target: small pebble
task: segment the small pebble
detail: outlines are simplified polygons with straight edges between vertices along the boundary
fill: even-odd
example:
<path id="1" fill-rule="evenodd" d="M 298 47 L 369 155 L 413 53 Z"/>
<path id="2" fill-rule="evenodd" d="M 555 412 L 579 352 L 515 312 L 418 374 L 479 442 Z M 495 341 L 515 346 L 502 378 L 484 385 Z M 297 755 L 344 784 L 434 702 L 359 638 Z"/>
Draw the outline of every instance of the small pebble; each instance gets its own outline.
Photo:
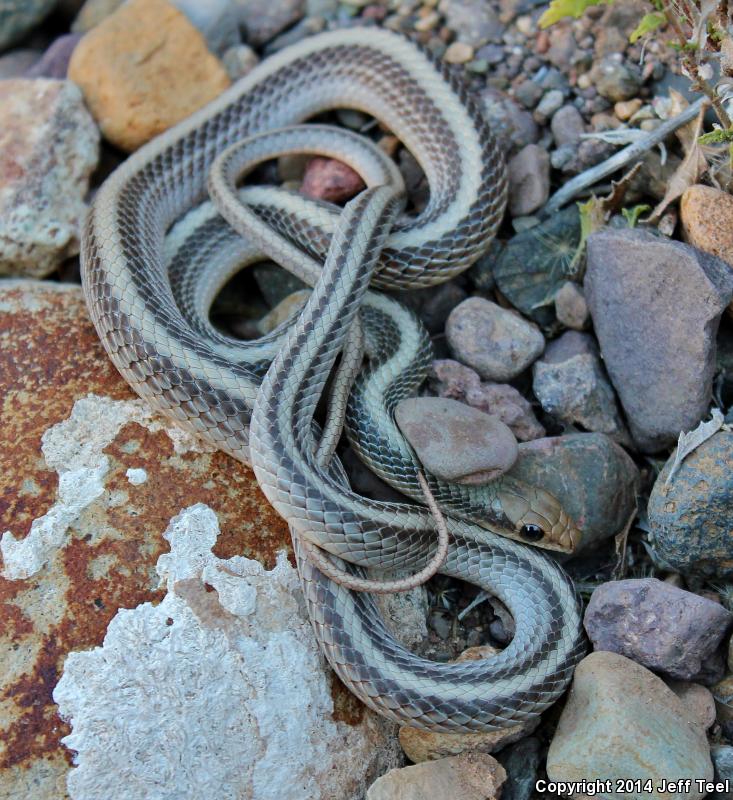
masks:
<path id="1" fill-rule="evenodd" d="M 629 121 L 638 110 L 642 107 L 643 101 L 638 98 L 630 100 L 616 102 L 614 106 L 614 113 L 617 118 L 622 121 Z"/>
<path id="2" fill-rule="evenodd" d="M 446 50 L 443 56 L 443 60 L 447 63 L 452 64 L 463 64 L 471 60 L 474 55 L 474 50 L 472 46 L 462 42 L 458 41 L 451 44 Z"/>
<path id="3" fill-rule="evenodd" d="M 552 133 L 557 147 L 562 147 L 568 145 L 576 145 L 585 131 L 585 125 L 582 116 L 576 107 L 572 105 L 564 105 L 556 111 L 552 117 L 551 124 Z"/>
<path id="4" fill-rule="evenodd" d="M 555 295 L 555 308 L 558 321 L 569 328 L 580 331 L 587 326 L 589 318 L 589 311 L 582 288 L 579 284 L 572 281 L 566 281 Z"/>
<path id="5" fill-rule="evenodd" d="M 558 89 L 552 89 L 544 94 L 535 110 L 535 118 L 539 123 L 552 117 L 561 107 L 564 101 L 564 96 L 562 91 Z"/>
<path id="6" fill-rule="evenodd" d="M 550 160 L 547 151 L 538 145 L 529 144 L 517 153 L 508 163 L 509 191 L 509 206 L 511 215 L 515 217 L 528 215 L 542 207 L 548 201 L 550 188 Z"/>
<path id="7" fill-rule="evenodd" d="M 337 204 L 345 202 L 352 198 L 366 186 L 360 175 L 344 163 L 334 159 L 317 156 L 311 159 L 306 166 L 301 191 L 305 196 Z"/>

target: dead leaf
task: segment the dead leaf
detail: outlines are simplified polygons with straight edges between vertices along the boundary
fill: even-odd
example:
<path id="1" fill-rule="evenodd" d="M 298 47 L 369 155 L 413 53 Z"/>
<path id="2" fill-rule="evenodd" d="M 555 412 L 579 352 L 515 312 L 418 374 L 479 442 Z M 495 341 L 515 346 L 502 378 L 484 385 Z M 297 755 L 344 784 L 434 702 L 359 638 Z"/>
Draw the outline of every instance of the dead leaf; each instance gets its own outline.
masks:
<path id="1" fill-rule="evenodd" d="M 673 463 L 665 481 L 665 486 L 669 484 L 681 465 L 684 459 L 702 444 L 720 430 L 724 423 L 724 416 L 719 408 L 713 408 L 712 413 L 712 420 L 705 422 L 701 422 L 693 431 L 680 433 Z"/>

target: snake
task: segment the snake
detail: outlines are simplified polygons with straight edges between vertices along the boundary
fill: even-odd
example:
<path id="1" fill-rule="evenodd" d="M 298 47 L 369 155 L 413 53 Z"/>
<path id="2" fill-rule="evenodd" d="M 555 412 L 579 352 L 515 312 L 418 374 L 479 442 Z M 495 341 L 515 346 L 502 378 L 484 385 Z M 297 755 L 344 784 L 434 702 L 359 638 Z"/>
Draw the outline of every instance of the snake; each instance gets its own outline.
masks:
<path id="1" fill-rule="evenodd" d="M 427 354 L 414 319 L 384 290 L 432 286 L 465 271 L 487 248 L 501 221 L 506 197 L 505 163 L 488 125 L 462 84 L 409 39 L 384 29 L 357 27 L 318 34 L 273 54 L 208 105 L 134 152 L 98 189 L 82 231 L 82 283 L 91 318 L 106 352 L 129 384 L 151 406 L 216 447 L 251 466 L 266 497 L 289 524 L 307 609 L 320 647 L 339 678 L 370 708 L 396 722 L 435 731 L 475 732 L 499 729 L 536 718 L 562 695 L 585 649 L 579 604 L 572 582 L 553 559 L 516 539 L 538 527 L 550 548 L 572 550 L 578 531 L 553 497 L 518 482 L 487 489 L 485 505 L 477 503 L 481 486 L 444 490 L 428 475 L 443 514 L 419 504 L 377 501 L 352 492 L 338 456 L 318 459 L 317 404 L 337 360 L 361 325 L 369 364 L 345 413 L 349 436 L 366 460 L 375 459 L 383 476 L 398 471 L 392 482 L 417 498 L 418 467 L 408 445 L 394 444 L 399 432 L 391 419 L 395 399 L 416 388 Z M 370 592 L 355 591 L 319 567 L 326 561 L 355 578 L 377 571 L 423 570 L 434 558 L 442 520 L 448 537 L 439 572 L 477 585 L 505 603 L 515 620 L 515 634 L 505 649 L 491 658 L 459 663 L 435 663 L 409 651 L 389 631 Z M 240 341 L 216 329 L 209 320 L 210 305 L 231 276 L 264 255 L 298 273 L 313 289 L 303 310 L 257 341 Z M 297 145 L 310 153 L 336 157 L 362 171 L 367 188 L 341 209 L 282 189 L 254 186 L 224 188 L 210 176 L 237 176 Z M 413 153 L 430 184 L 430 201 L 418 215 L 404 214 L 400 175 L 373 145 L 357 145 L 358 136 L 303 122 L 337 108 L 352 108 L 373 116 Z"/>

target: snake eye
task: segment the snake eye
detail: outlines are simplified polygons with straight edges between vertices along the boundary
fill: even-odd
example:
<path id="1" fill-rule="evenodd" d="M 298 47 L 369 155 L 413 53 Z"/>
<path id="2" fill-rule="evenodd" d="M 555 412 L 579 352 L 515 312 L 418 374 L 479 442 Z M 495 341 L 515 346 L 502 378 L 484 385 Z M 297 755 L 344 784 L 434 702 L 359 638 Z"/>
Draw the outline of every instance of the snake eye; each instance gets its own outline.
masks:
<path id="1" fill-rule="evenodd" d="M 535 524 L 523 524 L 519 532 L 520 536 L 527 541 L 534 542 L 540 541 L 544 536 L 544 532 L 541 527 Z"/>

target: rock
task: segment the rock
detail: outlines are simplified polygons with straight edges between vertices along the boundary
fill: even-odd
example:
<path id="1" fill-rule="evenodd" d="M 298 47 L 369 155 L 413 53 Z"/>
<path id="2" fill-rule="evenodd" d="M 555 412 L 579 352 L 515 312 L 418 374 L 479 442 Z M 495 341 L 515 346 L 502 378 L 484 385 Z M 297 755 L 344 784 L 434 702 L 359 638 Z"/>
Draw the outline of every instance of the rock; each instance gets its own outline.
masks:
<path id="1" fill-rule="evenodd" d="M 489 88 L 480 93 L 481 108 L 496 138 L 498 146 L 506 153 L 510 153 L 536 141 L 539 137 L 539 130 L 530 113 L 520 107 L 511 97 L 496 89 Z"/>
<path id="2" fill-rule="evenodd" d="M 217 55 L 222 55 L 227 49 L 240 45 L 240 37 L 237 11 L 231 0 L 171 0 L 172 5 L 179 9 L 199 31 L 204 37 L 211 52 Z"/>
<path id="3" fill-rule="evenodd" d="M 577 48 L 575 38 L 567 20 L 563 20 L 558 24 L 551 27 L 549 31 L 549 47 L 546 56 L 549 61 L 557 68 L 566 72 L 570 69 L 573 57 Z"/>
<path id="4" fill-rule="evenodd" d="M 616 581 L 602 584 L 594 591 L 585 613 L 584 625 L 595 649 L 619 653 L 649 668 L 663 673 L 672 678 L 689 681 L 699 680 L 709 672 L 706 664 L 715 653 L 733 619 L 733 615 L 720 604 L 653 578 Z"/>
<path id="5" fill-rule="evenodd" d="M 569 328 L 576 330 L 582 330 L 588 325 L 589 312 L 582 287 L 572 281 L 566 281 L 555 295 L 555 311 L 559 322 Z"/>
<path id="6" fill-rule="evenodd" d="M 711 747 L 711 756 L 715 773 L 715 782 L 721 782 L 728 781 L 728 786 L 733 787 L 733 747 L 726 745 L 715 745 Z M 712 800 L 733 800 L 733 788 L 709 795 Z"/>
<path id="7" fill-rule="evenodd" d="M 551 781 L 611 780 L 613 789 L 620 778 L 652 782 L 650 790 L 625 792 L 625 797 L 637 800 L 650 797 L 669 800 L 700 800 L 706 793 L 696 789 L 695 779 L 710 779 L 713 773 L 705 732 L 690 716 L 682 701 L 655 675 L 643 667 L 616 653 L 596 652 L 586 657 L 576 668 L 572 687 L 548 753 L 547 772 Z M 688 778 L 692 781 L 690 791 L 664 792 L 658 790 L 662 780 L 671 781 Z M 615 791 L 601 792 L 594 796 L 611 800 L 617 796 Z"/>
<path id="8" fill-rule="evenodd" d="M 272 308 L 276 307 L 279 303 L 295 292 L 308 288 L 300 279 L 273 263 L 265 263 L 254 266 L 252 270 L 255 281 L 267 304 Z"/>
<path id="9" fill-rule="evenodd" d="M 247 43 L 255 47 L 261 46 L 298 21 L 303 17 L 305 4 L 304 0 L 234 0 L 238 15 L 240 25 L 245 29 Z"/>
<path id="10" fill-rule="evenodd" d="M 532 80 L 524 80 L 520 85 L 515 88 L 514 92 L 514 96 L 524 107 L 529 109 L 534 108 L 542 97 L 543 91 L 539 84 Z"/>
<path id="11" fill-rule="evenodd" d="M 311 293 L 311 289 L 303 289 L 295 292 L 281 300 L 274 308 L 258 321 L 257 326 L 260 335 L 265 335 L 273 331 L 281 324 L 290 319 L 293 315 L 301 310 L 309 298 Z"/>
<path id="12" fill-rule="evenodd" d="M 509 184 L 509 207 L 511 215 L 515 217 L 530 214 L 544 205 L 548 201 L 550 186 L 549 171 L 550 165 L 549 156 L 546 150 L 536 144 L 530 144 L 521 149 L 507 164 Z"/>
<path id="13" fill-rule="evenodd" d="M 526 321 L 518 314 L 480 297 L 471 297 L 460 304 L 451 312 L 446 323 L 446 334 L 448 345 L 454 357 L 474 369 L 483 378 L 495 381 L 508 381 L 520 374 L 541 355 L 545 345 L 544 338 L 536 326 Z"/>
<path id="14" fill-rule="evenodd" d="M 247 45 L 241 44 L 229 48 L 222 54 L 222 63 L 226 71 L 229 78 L 232 82 L 236 81 L 248 74 L 259 62 L 259 58 L 253 49 Z"/>
<path id="15" fill-rule="evenodd" d="M 577 277 L 577 269 L 574 259 L 580 240 L 580 223 L 577 207 L 570 206 L 537 225 L 512 237 L 500 255 L 494 267 L 494 277 L 501 292 L 511 303 L 525 315 L 544 327 L 552 327 L 556 320 L 551 300 L 567 281 Z"/>
<path id="16" fill-rule="evenodd" d="M 553 114 L 551 124 L 551 128 L 554 140 L 557 147 L 562 147 L 568 145 L 576 145 L 579 141 L 581 136 L 585 131 L 585 125 L 582 116 L 576 107 L 572 105 L 564 105 Z"/>
<path id="17" fill-rule="evenodd" d="M 474 47 L 481 47 L 489 42 L 500 43 L 504 32 L 504 27 L 495 9 L 489 4 L 480 0 L 440 0 L 438 8 L 445 18 L 446 26 L 456 33 L 458 40 Z"/>
<path id="18" fill-rule="evenodd" d="M 715 723 L 716 715 L 716 710 L 714 698 L 710 690 L 698 683 L 693 683 L 673 681 L 668 681 L 667 684 L 684 703 L 689 713 L 691 719 L 696 720 L 703 730 L 707 731 Z"/>
<path id="19" fill-rule="evenodd" d="M 40 59 L 36 61 L 25 74 L 25 78 L 49 78 L 61 80 L 65 79 L 67 75 L 69 62 L 75 48 L 81 38 L 81 34 L 71 33 L 58 38 L 49 46 Z"/>
<path id="20" fill-rule="evenodd" d="M 39 23 L 54 8 L 58 0 L 4 0 L 0 5 L 0 50 L 6 49 L 21 39 Z"/>
<path id="21" fill-rule="evenodd" d="M 672 455 L 655 482 L 649 501 L 648 514 L 650 538 L 656 553 L 673 568 L 685 574 L 695 574 L 717 579 L 730 580 L 733 576 L 733 545 L 730 534 L 733 524 L 733 480 L 731 470 L 733 463 L 733 432 L 720 430 L 687 456 L 668 484 L 667 479 L 674 460 Z"/>
<path id="22" fill-rule="evenodd" d="M 564 95 L 562 91 L 558 89 L 551 89 L 545 93 L 535 110 L 535 117 L 538 121 L 543 122 L 553 117 L 555 113 L 561 109 L 564 101 Z"/>
<path id="23" fill-rule="evenodd" d="M 201 797 L 287 797 L 297 782 L 299 796 L 360 798 L 374 777 L 400 762 L 395 730 L 352 699 L 325 669 L 301 606 L 297 576 L 279 552 L 290 547 L 289 528 L 264 499 L 250 470 L 220 452 L 212 452 L 181 429 L 155 415 L 129 389 L 107 357 L 88 318 L 81 287 L 50 282 L 6 281 L 0 285 L 0 389 L 5 403 L 0 454 L 0 509 L 10 531 L 2 537 L 0 636 L 5 696 L 0 724 L 4 748 L 0 771 L 0 797 L 60 800 L 72 760 L 60 739 L 77 752 L 68 784 L 73 797 L 146 797 L 164 774 L 170 796 L 187 797 L 195 786 Z M 60 721 L 52 695 L 61 677 L 56 696 L 66 721 Z M 170 584 L 160 590 L 156 563 Z M 139 752 L 157 753 L 153 760 L 139 758 Z"/>
<path id="24" fill-rule="evenodd" d="M 733 196 L 716 188 L 700 185 L 695 185 L 688 188 L 682 196 L 680 203 L 680 216 L 684 238 L 688 243 L 729 263 L 733 263 Z"/>
<path id="25" fill-rule="evenodd" d="M 204 38 L 183 14 L 165 0 L 129 0 L 86 35 L 73 52 L 68 77 L 80 86 L 89 107 L 107 139 L 125 151 L 132 151 L 185 118 L 218 96 L 230 83 L 224 67 L 208 50 Z"/>
<path id="26" fill-rule="evenodd" d="M 733 675 L 727 675 L 724 679 L 720 681 L 711 688 L 716 704 L 717 721 L 722 725 L 730 727 L 733 722 Z"/>
<path id="27" fill-rule="evenodd" d="M 449 64 L 464 64 L 473 59 L 474 55 L 474 48 L 465 42 L 457 41 L 449 45 L 443 56 L 443 60 Z"/>
<path id="28" fill-rule="evenodd" d="M 603 433 L 579 433 L 541 439 L 521 444 L 517 461 L 509 475 L 545 490 L 556 497 L 583 534 L 577 552 L 592 550 L 598 543 L 620 533 L 636 510 L 636 497 L 639 486 L 639 473 L 634 463 L 624 450 Z"/>
<path id="29" fill-rule="evenodd" d="M 16 50 L 0 55 L 0 80 L 25 77 L 26 72 L 39 60 L 42 55 L 40 51 L 29 49 L 24 49 L 20 50 Z"/>
<path id="30" fill-rule="evenodd" d="M 630 120 L 632 116 L 640 110 L 643 104 L 642 100 L 636 97 L 634 100 L 622 101 L 615 103 L 614 108 L 614 113 L 617 118 L 622 121 L 626 121 Z"/>
<path id="31" fill-rule="evenodd" d="M 545 411 L 567 425 L 576 424 L 589 431 L 605 433 L 620 443 L 629 444 L 629 437 L 619 413 L 614 393 L 598 356 L 596 343 L 591 335 L 569 331 L 548 345 L 542 358 L 533 364 L 533 390 Z"/>
<path id="32" fill-rule="evenodd" d="M 344 163 L 331 158 L 319 157 L 314 157 L 307 164 L 301 188 L 301 192 L 308 197 L 337 204 L 346 202 L 364 189 L 365 185 L 360 175 Z"/>
<path id="33" fill-rule="evenodd" d="M 3 119 L 0 134 L 0 275 L 21 274 L 41 278 L 54 271 L 64 259 L 78 253 L 80 224 L 86 211 L 84 201 L 91 173 L 97 165 L 99 154 L 99 133 L 83 102 L 79 89 L 69 81 L 15 79 L 0 82 L 0 103 Z"/>
<path id="34" fill-rule="evenodd" d="M 503 751 L 498 757 L 507 774 L 507 778 L 502 791 L 502 800 L 529 800 L 535 789 L 535 784 L 541 760 L 540 744 L 537 738 L 529 737 L 520 741 Z"/>
<path id="35" fill-rule="evenodd" d="M 733 292 L 733 269 L 724 262 L 689 246 L 641 231 L 606 228 L 589 236 L 584 289 L 607 370 L 626 413 L 634 440 L 643 452 L 655 452 L 674 443 L 680 432 L 694 428 L 707 410 L 711 395 L 715 356 L 715 337 L 721 316 Z"/>
<path id="36" fill-rule="evenodd" d="M 79 12 L 72 25 L 72 32 L 85 33 L 95 27 L 112 14 L 123 4 L 124 0 L 86 0 Z"/>
<path id="37" fill-rule="evenodd" d="M 432 361 L 430 378 L 433 390 L 440 396 L 455 399 L 466 403 L 474 408 L 497 417 L 509 427 L 520 442 L 539 438 L 545 435 L 545 430 L 536 419 L 531 405 L 514 387 L 507 384 L 497 384 L 481 382 L 480 378 L 475 371 L 453 360 L 447 359 Z"/>
<path id="38" fill-rule="evenodd" d="M 508 470 L 516 461 L 518 449 L 516 440 L 510 429 L 498 419 L 455 400 L 430 397 L 419 397 L 402 400 L 395 409 L 395 421 L 403 434 L 413 448 L 426 470 L 447 481 L 470 485 L 481 485 L 494 480 Z"/>
<path id="39" fill-rule="evenodd" d="M 430 334 L 437 334 L 443 332 L 447 318 L 453 309 L 467 298 L 467 293 L 454 282 L 447 282 L 437 286 L 422 290 L 419 294 L 423 299 L 421 304 L 416 310 L 421 320 Z"/>
<path id="40" fill-rule="evenodd" d="M 635 98 L 641 87 L 641 76 L 638 70 L 631 67 L 629 63 L 623 60 L 620 55 L 615 53 L 603 57 L 593 68 L 594 85 L 600 95 L 614 103 Z"/>
<path id="41" fill-rule="evenodd" d="M 367 792 L 366 800 L 458 800 L 498 800 L 506 774 L 500 764 L 489 755 L 482 753 L 466 753 L 466 754 L 429 761 L 400 769 L 392 770 L 375 781 Z"/>

